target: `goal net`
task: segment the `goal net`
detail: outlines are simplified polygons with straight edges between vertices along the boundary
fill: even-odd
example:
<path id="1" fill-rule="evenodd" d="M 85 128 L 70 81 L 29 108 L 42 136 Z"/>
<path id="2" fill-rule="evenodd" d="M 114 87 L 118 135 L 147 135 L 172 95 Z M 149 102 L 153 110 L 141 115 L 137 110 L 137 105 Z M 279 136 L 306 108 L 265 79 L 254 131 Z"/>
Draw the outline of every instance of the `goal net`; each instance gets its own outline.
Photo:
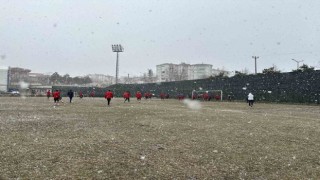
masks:
<path id="1" fill-rule="evenodd" d="M 215 100 L 222 101 L 223 99 L 223 91 L 221 90 L 193 90 L 192 93 L 192 99 L 196 99 L 206 101 Z"/>

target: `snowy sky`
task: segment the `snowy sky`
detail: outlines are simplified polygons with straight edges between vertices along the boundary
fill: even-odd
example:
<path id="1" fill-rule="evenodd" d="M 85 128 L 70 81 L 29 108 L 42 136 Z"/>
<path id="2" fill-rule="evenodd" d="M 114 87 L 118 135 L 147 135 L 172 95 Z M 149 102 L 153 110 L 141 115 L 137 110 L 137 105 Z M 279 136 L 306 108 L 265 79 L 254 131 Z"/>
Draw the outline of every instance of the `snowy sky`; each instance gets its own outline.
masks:
<path id="1" fill-rule="evenodd" d="M 296 68 L 296 63 L 290 59 L 303 60 L 307 64 L 313 66 L 320 66 L 320 0 L 314 0 L 199 0 L 38 0 L 0 0 L 0 65 L 28 68 L 35 72 L 49 73 L 58 72 L 62 74 L 68 73 L 73 76 L 97 73 L 115 75 L 116 53 L 112 53 L 111 44 L 123 44 L 124 52 L 120 54 L 120 76 L 129 75 L 139 75 L 150 69 L 156 70 L 156 64 L 167 63 L 179 63 L 184 62 L 192 64 L 201 63 L 213 64 L 215 68 L 223 68 L 230 71 L 247 69 L 254 73 L 254 64 L 253 55 L 259 56 L 258 63 L 258 72 L 275 64 L 281 71 L 290 71 Z"/>

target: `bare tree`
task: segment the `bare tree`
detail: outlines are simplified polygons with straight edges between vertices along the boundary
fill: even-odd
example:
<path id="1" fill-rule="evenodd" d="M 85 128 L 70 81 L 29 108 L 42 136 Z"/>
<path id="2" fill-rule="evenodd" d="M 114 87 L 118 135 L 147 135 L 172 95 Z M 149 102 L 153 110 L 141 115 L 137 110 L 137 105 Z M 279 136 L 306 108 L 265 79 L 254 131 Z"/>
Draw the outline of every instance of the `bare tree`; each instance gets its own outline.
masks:
<path id="1" fill-rule="evenodd" d="M 264 74 L 272 74 L 279 73 L 282 71 L 278 70 L 278 69 L 274 64 L 272 67 L 264 69 L 262 72 Z"/>
<path id="2" fill-rule="evenodd" d="M 154 75 L 152 69 L 148 69 L 148 82 L 151 83 L 153 82 L 153 77 Z"/>
<path id="3" fill-rule="evenodd" d="M 176 76 L 177 76 L 176 80 L 180 81 L 183 80 L 187 80 L 188 78 L 188 65 L 187 65 L 183 63 L 182 64 L 178 66 L 178 68 Z"/>
<path id="4" fill-rule="evenodd" d="M 175 76 L 176 78 L 177 71 L 174 64 L 170 64 L 169 66 L 168 81 L 175 81 Z"/>
<path id="5" fill-rule="evenodd" d="M 170 63 L 169 70 L 169 74 L 168 72 L 169 77 L 169 81 L 176 81 L 187 80 L 188 78 L 188 65 L 187 65 L 183 63 L 179 65 L 171 64 Z"/>
<path id="6" fill-rule="evenodd" d="M 297 69 L 298 70 L 294 70 L 291 72 L 311 72 L 315 70 L 315 68 L 311 66 L 306 65 L 308 64 L 304 64 Z"/>

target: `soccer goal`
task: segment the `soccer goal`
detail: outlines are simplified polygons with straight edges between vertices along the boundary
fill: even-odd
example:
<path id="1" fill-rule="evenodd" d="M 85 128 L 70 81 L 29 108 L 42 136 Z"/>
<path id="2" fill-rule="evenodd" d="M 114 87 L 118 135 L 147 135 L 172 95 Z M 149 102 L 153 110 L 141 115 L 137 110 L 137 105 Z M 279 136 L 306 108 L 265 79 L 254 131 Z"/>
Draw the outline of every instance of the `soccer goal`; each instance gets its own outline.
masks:
<path id="1" fill-rule="evenodd" d="M 192 93 L 192 99 L 205 100 L 203 101 L 217 100 L 222 101 L 223 99 L 223 91 L 221 90 L 193 90 Z"/>

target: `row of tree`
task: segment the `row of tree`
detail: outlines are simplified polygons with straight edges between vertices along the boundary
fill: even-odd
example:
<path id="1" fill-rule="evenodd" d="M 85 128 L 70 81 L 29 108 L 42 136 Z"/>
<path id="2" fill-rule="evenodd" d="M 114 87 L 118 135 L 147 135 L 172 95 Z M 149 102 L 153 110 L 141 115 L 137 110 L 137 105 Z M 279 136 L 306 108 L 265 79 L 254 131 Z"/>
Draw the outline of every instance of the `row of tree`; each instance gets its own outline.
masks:
<path id="1" fill-rule="evenodd" d="M 306 65 L 308 64 L 304 64 L 302 65 L 297 69 L 291 71 L 294 72 L 310 72 L 315 71 L 315 68 L 311 66 Z M 272 66 L 272 67 L 264 69 L 262 72 L 262 74 L 268 74 L 281 73 L 281 72 L 276 66 Z"/>
<path id="2" fill-rule="evenodd" d="M 88 76 L 80 77 L 72 77 L 68 74 L 62 75 L 64 76 L 58 75 L 60 74 L 56 72 L 52 74 L 49 79 L 51 83 L 51 84 L 55 85 L 64 84 L 76 84 L 80 85 L 93 83 L 92 82 L 92 81 Z"/>
<path id="3" fill-rule="evenodd" d="M 311 66 L 306 65 L 308 64 L 304 64 L 302 65 L 297 69 L 291 71 L 294 72 L 310 72 L 315 71 L 315 68 Z M 281 72 L 274 64 L 272 67 L 268 68 L 262 70 L 262 74 L 272 74 L 281 73 Z M 235 76 L 244 76 L 249 75 L 249 71 L 246 69 L 242 71 L 235 71 Z M 224 72 L 222 72 L 217 76 L 220 77 L 225 77 L 228 75 Z"/>
<path id="4" fill-rule="evenodd" d="M 70 77 L 69 73 L 62 76 L 55 72 L 50 77 L 50 83 L 54 85 L 65 84 L 78 84 L 80 85 L 93 83 L 89 76 L 79 77 Z M 172 72 L 169 73 L 169 77 L 170 81 L 175 80 L 177 81 L 186 80 L 187 72 L 186 68 L 182 67 L 177 71 L 173 71 L 173 70 L 177 68 L 173 68 L 173 67 L 169 69 L 172 70 Z M 297 69 L 292 71 L 293 72 L 311 72 L 315 70 L 315 68 L 314 67 L 304 64 Z M 262 74 L 272 74 L 281 73 L 281 72 L 275 65 L 269 68 L 263 69 Z M 149 70 L 148 74 L 144 74 L 144 81 L 147 82 L 153 82 L 152 78 L 153 74 L 152 70 Z M 249 74 L 249 71 L 246 69 L 242 71 L 235 71 L 235 76 L 245 76 Z M 227 77 L 226 71 L 222 71 L 217 77 Z"/>
<path id="5" fill-rule="evenodd" d="M 306 65 L 308 64 L 303 64 L 303 65 L 298 68 L 299 69 L 292 70 L 292 72 L 310 72 L 315 71 L 315 68 L 311 66 Z M 274 67 L 267 68 L 262 71 L 263 74 L 268 74 L 281 73 L 280 69 L 279 71 L 278 68 L 276 66 L 272 66 Z"/>

